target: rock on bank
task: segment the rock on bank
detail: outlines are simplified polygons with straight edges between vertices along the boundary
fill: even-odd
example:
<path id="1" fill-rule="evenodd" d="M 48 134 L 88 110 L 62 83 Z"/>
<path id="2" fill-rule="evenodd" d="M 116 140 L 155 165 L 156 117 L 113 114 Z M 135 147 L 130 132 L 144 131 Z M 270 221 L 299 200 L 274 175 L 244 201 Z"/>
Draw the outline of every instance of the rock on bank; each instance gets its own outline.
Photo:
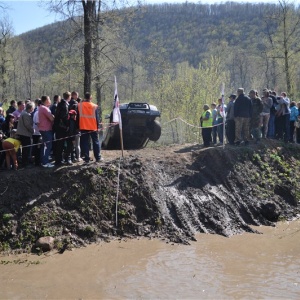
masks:
<path id="1" fill-rule="evenodd" d="M 92 164 L 85 166 L 79 164 L 52 170 L 38 168 L 13 172 L 1 172 L 0 185 L 0 251 L 8 251 L 14 249 L 36 250 L 35 243 L 40 237 L 51 236 L 55 238 L 54 247 L 60 251 L 72 247 L 120 236 L 143 236 L 160 237 L 176 242 L 188 243 L 196 232 L 216 233 L 227 236 L 253 230 L 249 225 L 271 225 L 278 220 L 299 217 L 300 190 L 298 186 L 300 177 L 300 148 L 296 145 L 285 145 L 270 141 L 263 145 L 247 147 L 234 147 L 230 146 L 202 149 L 197 145 L 149 148 L 138 151 L 126 151 L 124 160 L 119 161 L 120 152 L 104 151 L 105 163 Z M 118 204 L 118 227 L 115 226 L 115 206 L 117 191 L 119 164 L 120 168 Z"/>

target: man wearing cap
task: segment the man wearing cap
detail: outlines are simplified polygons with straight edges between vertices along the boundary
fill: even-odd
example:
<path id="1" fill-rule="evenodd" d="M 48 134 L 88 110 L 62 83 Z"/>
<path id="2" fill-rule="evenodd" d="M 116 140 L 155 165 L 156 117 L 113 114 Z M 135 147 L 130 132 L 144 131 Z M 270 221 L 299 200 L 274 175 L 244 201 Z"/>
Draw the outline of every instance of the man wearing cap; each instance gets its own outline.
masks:
<path id="1" fill-rule="evenodd" d="M 252 114 L 252 104 L 250 98 L 245 95 L 244 93 L 244 89 L 240 87 L 237 91 L 238 96 L 234 104 L 234 109 L 235 131 L 235 144 L 239 146 L 243 138 L 245 145 L 249 145 L 250 135 L 250 122 Z"/>
<path id="2" fill-rule="evenodd" d="M 234 145 L 235 137 L 235 130 L 234 111 L 234 105 L 236 97 L 236 95 L 235 94 L 231 94 L 229 97 L 230 100 L 227 106 L 226 117 L 226 133 L 227 139 L 230 145 Z"/>

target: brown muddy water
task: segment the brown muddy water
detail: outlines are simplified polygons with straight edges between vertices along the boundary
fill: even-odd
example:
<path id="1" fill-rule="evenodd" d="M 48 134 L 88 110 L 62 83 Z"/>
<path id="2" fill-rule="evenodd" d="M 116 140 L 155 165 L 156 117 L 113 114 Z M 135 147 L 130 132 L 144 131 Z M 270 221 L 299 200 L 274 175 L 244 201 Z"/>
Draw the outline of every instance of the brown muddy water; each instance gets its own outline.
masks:
<path id="1" fill-rule="evenodd" d="M 275 228 L 256 227 L 262 234 L 245 234 L 228 238 L 215 235 L 197 234 L 197 242 L 193 242 L 190 246 L 168 244 L 163 241 L 143 239 L 139 240 L 115 241 L 64 252 L 62 255 L 53 253 L 49 255 L 35 256 L 31 255 L 5 256 L 0 256 L 0 299 L 7 299 L 175 299 L 300 299 L 300 220 L 296 221 L 278 223 Z"/>

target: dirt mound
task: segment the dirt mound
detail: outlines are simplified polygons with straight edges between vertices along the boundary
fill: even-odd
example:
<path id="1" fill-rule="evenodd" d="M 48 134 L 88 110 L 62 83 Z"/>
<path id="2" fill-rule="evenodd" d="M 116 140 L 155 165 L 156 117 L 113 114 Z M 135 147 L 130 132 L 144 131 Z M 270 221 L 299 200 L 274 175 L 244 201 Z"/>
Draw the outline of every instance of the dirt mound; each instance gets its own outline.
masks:
<path id="1" fill-rule="evenodd" d="M 1 173 L 0 184 L 0 251 L 15 249 L 28 251 L 35 249 L 34 244 L 40 237 L 51 236 L 55 238 L 55 247 L 61 251 L 67 248 L 121 236 L 139 236 L 162 237 L 175 242 L 189 243 L 196 232 L 216 233 L 228 236 L 246 231 L 254 232 L 250 225 L 271 225 L 279 219 L 289 219 L 299 215 L 300 192 L 297 186 L 300 178 L 300 148 L 296 145 L 285 145 L 270 141 L 263 145 L 247 147 L 235 147 L 231 146 L 202 149 L 197 145 L 192 145 L 152 148 L 136 151 L 125 151 L 125 159 L 119 160 L 120 152 L 112 151 L 102 151 L 106 162 L 86 165 L 77 164 L 52 170 L 39 168 Z M 118 197 L 118 227 L 115 222 L 118 175 L 120 187 Z"/>

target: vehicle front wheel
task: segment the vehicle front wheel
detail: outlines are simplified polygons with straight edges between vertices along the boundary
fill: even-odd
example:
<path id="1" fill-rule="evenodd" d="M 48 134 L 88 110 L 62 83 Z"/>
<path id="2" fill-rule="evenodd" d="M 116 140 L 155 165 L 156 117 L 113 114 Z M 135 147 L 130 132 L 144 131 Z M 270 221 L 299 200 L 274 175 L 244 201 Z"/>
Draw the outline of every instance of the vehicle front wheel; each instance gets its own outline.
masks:
<path id="1" fill-rule="evenodd" d="M 150 128 L 151 132 L 149 135 L 149 140 L 154 141 L 154 142 L 158 140 L 160 138 L 161 134 L 161 126 L 159 122 L 160 121 L 154 120 L 155 121 L 151 122 Z"/>

